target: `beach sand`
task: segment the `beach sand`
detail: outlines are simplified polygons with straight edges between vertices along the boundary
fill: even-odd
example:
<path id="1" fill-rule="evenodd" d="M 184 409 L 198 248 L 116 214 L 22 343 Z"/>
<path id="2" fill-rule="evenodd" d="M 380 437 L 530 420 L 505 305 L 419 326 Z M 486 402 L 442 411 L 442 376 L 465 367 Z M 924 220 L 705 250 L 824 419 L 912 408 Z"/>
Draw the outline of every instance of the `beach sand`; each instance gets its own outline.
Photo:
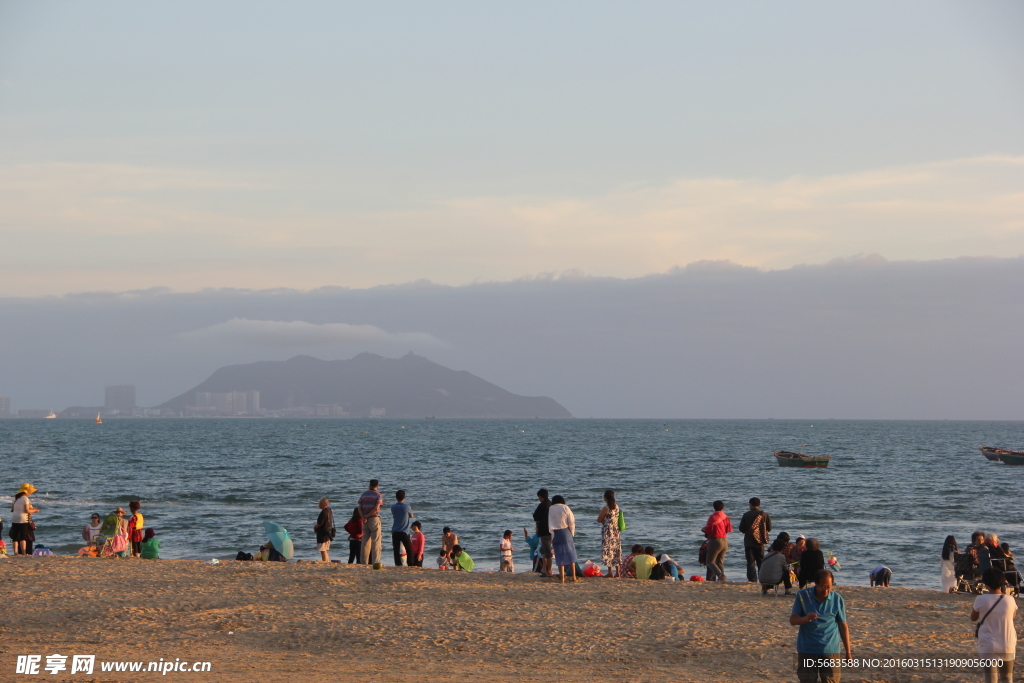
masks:
<path id="1" fill-rule="evenodd" d="M 0 680 L 34 680 L 14 673 L 18 654 L 93 654 L 100 660 L 174 660 L 211 661 L 211 674 L 110 673 L 41 675 L 42 680 L 140 681 L 166 679 L 218 681 L 500 681 L 541 680 L 560 681 L 795 681 L 793 658 L 797 628 L 788 625 L 791 597 L 760 597 L 758 587 L 742 583 L 712 584 L 593 579 L 566 585 L 531 574 L 461 573 L 412 568 L 376 570 L 337 564 L 228 562 L 213 567 L 197 561 L 32 557 L 1 560 Z M 846 600 L 856 656 L 975 657 L 976 653 L 969 613 L 972 596 L 899 588 L 877 589 L 838 586 Z M 981 673 L 899 669 L 888 672 L 845 672 L 843 681 L 980 681 Z"/>

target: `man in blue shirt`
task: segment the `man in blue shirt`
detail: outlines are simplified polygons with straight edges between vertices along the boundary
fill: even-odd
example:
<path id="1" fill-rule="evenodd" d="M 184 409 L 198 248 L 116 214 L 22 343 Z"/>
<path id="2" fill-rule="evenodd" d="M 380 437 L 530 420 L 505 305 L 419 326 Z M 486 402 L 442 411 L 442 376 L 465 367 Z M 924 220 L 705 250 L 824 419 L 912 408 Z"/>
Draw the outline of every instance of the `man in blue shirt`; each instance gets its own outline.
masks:
<path id="1" fill-rule="evenodd" d="M 409 504 L 404 502 L 407 495 L 404 490 L 398 490 L 396 494 L 396 503 L 391 505 L 391 511 L 393 516 L 392 537 L 395 567 L 402 566 L 401 549 L 405 548 L 407 558 L 413 557 L 412 552 L 410 535 L 412 519 L 415 517 Z"/>
<path id="2" fill-rule="evenodd" d="M 816 574 L 815 587 L 801 590 L 797 593 L 790 618 L 790 624 L 800 627 L 797 640 L 798 665 L 797 672 L 799 683 L 836 683 L 840 681 L 841 668 L 828 661 L 838 659 L 841 643 L 847 659 L 852 657 L 852 649 L 843 597 L 833 590 L 833 577 L 830 571 L 823 569 Z"/>

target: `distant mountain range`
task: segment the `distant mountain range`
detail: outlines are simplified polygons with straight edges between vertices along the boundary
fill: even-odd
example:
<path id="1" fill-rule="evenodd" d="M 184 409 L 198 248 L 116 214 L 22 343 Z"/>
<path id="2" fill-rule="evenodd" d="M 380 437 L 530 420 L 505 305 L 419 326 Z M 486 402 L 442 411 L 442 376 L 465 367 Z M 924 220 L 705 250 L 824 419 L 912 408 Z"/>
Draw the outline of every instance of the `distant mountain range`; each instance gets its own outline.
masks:
<path id="1" fill-rule="evenodd" d="M 308 356 L 297 356 L 285 361 L 269 361 L 223 367 L 217 370 L 204 382 L 158 407 L 182 413 L 203 414 L 211 400 L 226 394 L 258 391 L 259 411 L 328 416 L 419 418 L 572 418 L 570 412 L 551 398 L 522 396 L 511 393 L 466 371 L 455 371 L 411 353 L 398 360 L 363 352 L 350 360 L 325 361 Z M 253 400 L 250 393 L 249 410 Z"/>

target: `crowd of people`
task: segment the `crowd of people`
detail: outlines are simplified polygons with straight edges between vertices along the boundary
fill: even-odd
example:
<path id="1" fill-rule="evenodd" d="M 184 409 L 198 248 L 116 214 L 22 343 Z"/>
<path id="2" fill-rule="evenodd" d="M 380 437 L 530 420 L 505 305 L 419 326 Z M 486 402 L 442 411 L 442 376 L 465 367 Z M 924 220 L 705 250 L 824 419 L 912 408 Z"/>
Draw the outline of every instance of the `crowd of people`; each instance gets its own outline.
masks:
<path id="1" fill-rule="evenodd" d="M 160 542 L 154 529 L 146 527 L 140 501 L 132 499 L 129 503 L 129 513 L 119 506 L 105 517 L 98 513 L 92 513 L 89 522 L 84 525 L 81 536 L 85 545 L 78 553 L 83 556 L 136 557 L 144 559 L 159 559 Z M 38 490 L 30 483 L 26 482 L 21 485 L 15 495 L 11 506 L 12 520 L 9 535 L 12 545 L 10 555 L 52 554 L 42 546 L 36 547 L 35 523 L 31 516 L 41 511 L 32 504 L 30 496 Z M 8 553 L 5 544 L 0 539 L 0 553 Z M 0 534 L 4 528 L 0 518 Z"/>

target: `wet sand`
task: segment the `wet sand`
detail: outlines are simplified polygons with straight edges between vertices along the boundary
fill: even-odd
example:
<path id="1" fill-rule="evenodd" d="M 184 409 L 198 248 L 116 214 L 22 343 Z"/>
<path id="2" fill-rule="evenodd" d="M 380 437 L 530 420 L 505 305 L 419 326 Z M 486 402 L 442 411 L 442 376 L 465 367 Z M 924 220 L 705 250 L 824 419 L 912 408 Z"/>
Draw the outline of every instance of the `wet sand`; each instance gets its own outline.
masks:
<path id="1" fill-rule="evenodd" d="M 0 560 L 0 586 L 4 609 L 0 616 L 0 680 L 34 680 L 14 675 L 16 654 L 93 654 L 100 660 L 184 660 L 213 662 L 207 674 L 105 673 L 41 676 L 41 680 L 144 681 L 158 678 L 231 682 L 309 680 L 340 681 L 587 681 L 795 681 L 793 658 L 797 628 L 787 624 L 792 598 L 760 596 L 757 586 L 737 583 L 714 584 L 595 579 L 565 585 L 530 574 L 462 573 L 410 568 L 378 570 L 337 564 L 228 562 L 212 567 L 196 561 L 31 557 Z M 856 656 L 975 657 L 975 642 L 968 616 L 973 597 L 913 589 L 846 587 L 837 587 L 846 600 Z M 843 681 L 979 681 L 980 673 L 898 669 L 887 672 L 844 672 Z"/>

